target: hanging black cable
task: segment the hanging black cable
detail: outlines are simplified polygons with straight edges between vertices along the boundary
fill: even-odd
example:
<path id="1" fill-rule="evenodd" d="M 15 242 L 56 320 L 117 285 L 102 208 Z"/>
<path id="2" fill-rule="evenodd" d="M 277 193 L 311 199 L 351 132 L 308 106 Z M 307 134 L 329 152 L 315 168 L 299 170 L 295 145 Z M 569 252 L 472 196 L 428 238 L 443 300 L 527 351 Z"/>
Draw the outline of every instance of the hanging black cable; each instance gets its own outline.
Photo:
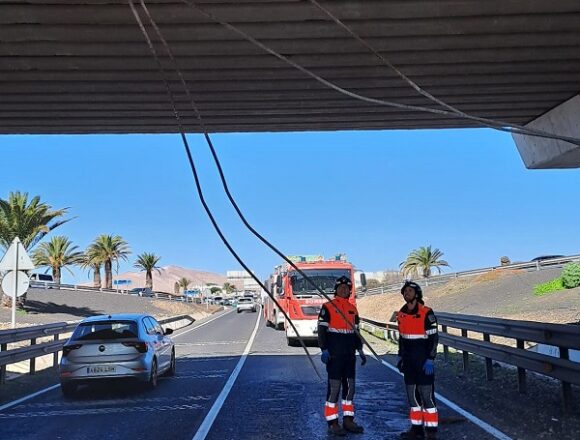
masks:
<path id="1" fill-rule="evenodd" d="M 236 202 L 231 193 L 217 154 L 210 136 L 204 123 L 198 108 L 193 98 L 177 62 L 167 42 L 156 23 L 152 17 L 144 1 L 140 0 L 141 5 L 151 24 L 155 30 L 169 57 L 174 66 L 174 70 L 178 75 L 196 116 L 199 122 L 205 138 L 210 150 L 219 173 L 223 188 L 230 202 L 238 215 L 248 230 L 293 268 L 304 277 L 305 280 L 323 297 L 330 301 L 331 299 L 306 273 L 299 268 L 283 253 L 252 227 L 243 214 Z M 378 355 L 373 348 L 364 338 L 355 325 L 351 325 L 352 329 L 369 349 L 376 359 L 378 359 Z M 342 311 L 335 305 L 331 303 L 340 316 L 348 323 L 349 321 Z M 274 300 L 277 306 L 280 305 Z M 298 334 L 294 326 L 293 327 L 297 334 Z"/>
<path id="2" fill-rule="evenodd" d="M 342 21 L 324 7 L 316 0 L 307 0 L 313 5 L 325 14 L 339 26 L 371 52 L 384 64 L 394 72 L 411 87 L 423 96 L 464 119 L 472 120 L 490 128 L 499 129 L 503 127 L 508 127 L 512 129 L 507 132 L 524 135 L 533 135 L 532 133 L 544 135 L 548 133 L 542 130 L 538 130 L 520 125 L 498 120 L 475 116 L 464 112 L 457 108 L 448 104 L 425 90 L 401 71 L 386 58 L 368 42 L 361 37 Z"/>
<path id="3" fill-rule="evenodd" d="M 212 21 L 220 24 L 263 50 L 304 73 L 324 85 L 340 93 L 355 99 L 374 104 L 406 110 L 423 112 L 446 116 L 458 117 L 475 121 L 485 126 L 499 131 L 536 137 L 559 140 L 580 146 L 580 139 L 573 137 L 559 135 L 540 130 L 491 119 L 480 118 L 466 114 L 456 109 L 453 111 L 410 105 L 369 97 L 347 90 L 313 72 L 274 50 L 230 23 L 220 19 L 209 12 L 202 8 L 195 2 L 191 0 L 182 0 L 182 2 Z M 443 105 L 443 100 L 438 104 Z"/>
<path id="4" fill-rule="evenodd" d="M 212 212 L 206 202 L 188 141 L 176 106 L 174 97 L 166 77 L 165 71 L 160 61 L 154 46 L 146 29 L 133 3 L 133 0 L 129 0 L 129 5 L 133 14 L 155 60 L 159 70 L 169 98 L 171 102 L 172 108 L 179 130 L 180 134 L 188 159 L 189 163 L 195 182 L 197 192 L 203 207 L 215 230 L 224 244 L 237 261 L 258 284 L 271 298 L 280 309 L 295 332 L 317 376 L 321 380 L 323 380 L 304 342 L 292 321 L 274 297 L 272 293 L 268 291 L 266 287 L 253 273 L 233 248 L 222 232 L 214 217 Z"/>

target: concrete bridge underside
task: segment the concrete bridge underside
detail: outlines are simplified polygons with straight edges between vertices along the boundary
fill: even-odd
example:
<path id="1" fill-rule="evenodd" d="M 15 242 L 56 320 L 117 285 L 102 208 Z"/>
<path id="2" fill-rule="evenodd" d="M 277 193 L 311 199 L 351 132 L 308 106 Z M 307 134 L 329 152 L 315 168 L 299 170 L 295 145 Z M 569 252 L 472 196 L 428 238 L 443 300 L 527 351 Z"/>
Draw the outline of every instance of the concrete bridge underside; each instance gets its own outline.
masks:
<path id="1" fill-rule="evenodd" d="M 580 1 L 572 0 L 547 1 L 543 0 L 420 0 L 378 1 L 327 0 L 320 2 L 428 92 L 468 113 L 518 124 L 530 124 L 569 136 L 580 136 L 576 97 L 580 91 Z M 159 72 L 125 0 L 9 0 L 0 2 L 0 133 L 44 134 L 59 133 L 174 133 L 177 129 Z M 395 109 L 354 100 L 326 87 L 203 16 L 179 0 L 145 0 L 152 14 L 171 46 L 210 132 L 237 132 L 362 129 L 399 129 L 472 127 L 478 124 L 459 118 Z M 310 2 L 302 0 L 207 0 L 197 3 L 220 19 L 231 23 L 296 62 L 344 88 L 366 96 L 427 107 L 437 106 L 416 92 Z M 552 141 L 515 139 L 528 167 L 580 166 L 579 146 Z M 177 76 L 172 72 L 169 78 L 188 132 L 200 130 Z M 165 55 L 161 61 L 169 72 L 172 65 Z"/>

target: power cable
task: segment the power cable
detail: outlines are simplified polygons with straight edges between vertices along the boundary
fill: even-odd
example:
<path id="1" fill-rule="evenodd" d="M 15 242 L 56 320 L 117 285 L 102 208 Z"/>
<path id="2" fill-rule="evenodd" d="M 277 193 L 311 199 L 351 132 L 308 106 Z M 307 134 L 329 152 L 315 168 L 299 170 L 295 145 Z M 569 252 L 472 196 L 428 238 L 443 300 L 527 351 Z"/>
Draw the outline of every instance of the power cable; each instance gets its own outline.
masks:
<path id="1" fill-rule="evenodd" d="M 163 68 L 151 39 L 133 3 L 133 0 L 129 0 L 129 5 L 137 23 L 157 64 L 159 70 L 169 98 L 171 102 L 173 113 L 177 123 L 182 141 L 187 155 L 189 164 L 195 181 L 197 192 L 203 207 L 216 232 L 228 250 L 237 261 L 258 284 L 271 298 L 280 309 L 296 333 L 301 344 L 318 378 L 323 380 L 310 354 L 292 321 L 271 293 L 267 290 L 265 285 L 257 278 L 233 248 L 227 239 L 224 235 L 215 219 L 213 214 L 206 202 L 188 141 L 176 106 L 174 97 L 166 77 L 165 69 Z M 143 0 L 141 0 L 142 7 L 144 5 Z"/>
<path id="2" fill-rule="evenodd" d="M 425 96 L 429 95 L 437 103 L 447 108 L 453 108 L 453 111 L 403 104 L 362 95 L 343 88 L 295 62 L 266 45 L 232 24 L 217 17 L 199 6 L 196 2 L 189 0 L 182 0 L 182 2 L 209 19 L 221 25 L 242 37 L 256 46 L 316 80 L 320 83 L 340 93 L 355 99 L 374 104 L 411 111 L 416 111 L 445 116 L 458 117 L 475 121 L 485 126 L 501 131 L 510 133 L 564 141 L 580 146 L 580 139 L 551 133 L 544 131 L 491 119 L 481 118 L 467 114 L 446 104 L 423 90 L 409 79 L 415 85 L 414 89 Z M 390 66 L 395 67 L 381 56 Z"/>
<path id="3" fill-rule="evenodd" d="M 264 237 L 248 222 L 231 193 L 220 162 L 206 127 L 204 123 L 198 108 L 193 98 L 177 62 L 166 40 L 149 12 L 144 0 L 140 0 L 141 5 L 151 24 L 155 30 L 167 53 L 174 66 L 175 71 L 178 75 L 196 116 L 199 122 L 206 141 L 209 147 L 220 176 L 221 182 L 228 199 L 234 208 L 239 217 L 248 230 L 299 273 L 323 297 L 328 300 L 341 317 L 348 323 L 349 321 L 343 312 L 333 303 L 331 298 L 309 277 L 278 249 Z M 373 348 L 364 338 L 359 331 L 354 325 L 350 325 L 351 328 L 368 348 L 378 361 L 378 355 Z M 270 297 L 274 297 L 265 289 Z M 279 307 L 281 306 L 274 300 L 275 304 Z M 293 324 L 292 325 L 293 329 L 298 333 Z"/>
<path id="4" fill-rule="evenodd" d="M 540 135 L 552 134 L 542 130 L 538 130 L 520 125 L 498 120 L 475 116 L 464 112 L 457 108 L 448 104 L 425 90 L 396 67 L 368 42 L 365 40 L 347 25 L 319 3 L 317 0 L 307 0 L 327 16 L 371 52 L 384 64 L 397 74 L 399 77 L 420 94 L 439 105 L 454 113 L 459 117 L 477 122 L 489 128 L 497 129 L 505 127 L 509 130 L 503 130 L 514 134 L 531 135 Z M 580 139 L 571 138 L 575 140 L 580 143 Z"/>

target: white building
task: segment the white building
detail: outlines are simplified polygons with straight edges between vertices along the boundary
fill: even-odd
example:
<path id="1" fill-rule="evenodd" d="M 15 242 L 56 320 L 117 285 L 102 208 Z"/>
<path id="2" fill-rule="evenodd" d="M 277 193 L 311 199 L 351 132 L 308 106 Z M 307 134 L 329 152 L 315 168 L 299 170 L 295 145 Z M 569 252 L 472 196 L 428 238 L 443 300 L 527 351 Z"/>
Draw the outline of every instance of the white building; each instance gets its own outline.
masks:
<path id="1" fill-rule="evenodd" d="M 228 283 L 235 285 L 237 290 L 242 291 L 248 291 L 259 292 L 261 289 L 259 285 L 251 276 L 247 271 L 227 271 L 226 275 Z"/>

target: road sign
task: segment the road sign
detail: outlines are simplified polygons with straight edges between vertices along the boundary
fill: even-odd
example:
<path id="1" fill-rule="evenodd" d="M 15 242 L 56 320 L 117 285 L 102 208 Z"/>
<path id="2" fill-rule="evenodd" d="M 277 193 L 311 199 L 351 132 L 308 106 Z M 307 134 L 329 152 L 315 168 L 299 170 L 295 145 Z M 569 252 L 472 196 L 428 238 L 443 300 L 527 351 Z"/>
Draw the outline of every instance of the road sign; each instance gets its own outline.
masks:
<path id="1" fill-rule="evenodd" d="M 16 237 L 0 262 L 0 270 L 8 271 L 19 270 L 33 270 L 35 267 L 24 247 L 18 238 Z M 16 257 L 18 257 L 18 262 L 16 261 Z"/>
<path id="2" fill-rule="evenodd" d="M 29 287 L 30 282 L 30 278 L 25 272 L 19 271 L 11 271 L 6 274 L 2 280 L 2 288 L 5 293 L 13 298 L 16 293 L 16 296 L 20 296 L 24 295 L 27 291 Z"/>
<path id="3" fill-rule="evenodd" d="M 113 284 L 116 285 L 127 285 L 132 284 L 132 281 L 129 279 L 116 279 L 118 280 L 113 280 Z"/>

